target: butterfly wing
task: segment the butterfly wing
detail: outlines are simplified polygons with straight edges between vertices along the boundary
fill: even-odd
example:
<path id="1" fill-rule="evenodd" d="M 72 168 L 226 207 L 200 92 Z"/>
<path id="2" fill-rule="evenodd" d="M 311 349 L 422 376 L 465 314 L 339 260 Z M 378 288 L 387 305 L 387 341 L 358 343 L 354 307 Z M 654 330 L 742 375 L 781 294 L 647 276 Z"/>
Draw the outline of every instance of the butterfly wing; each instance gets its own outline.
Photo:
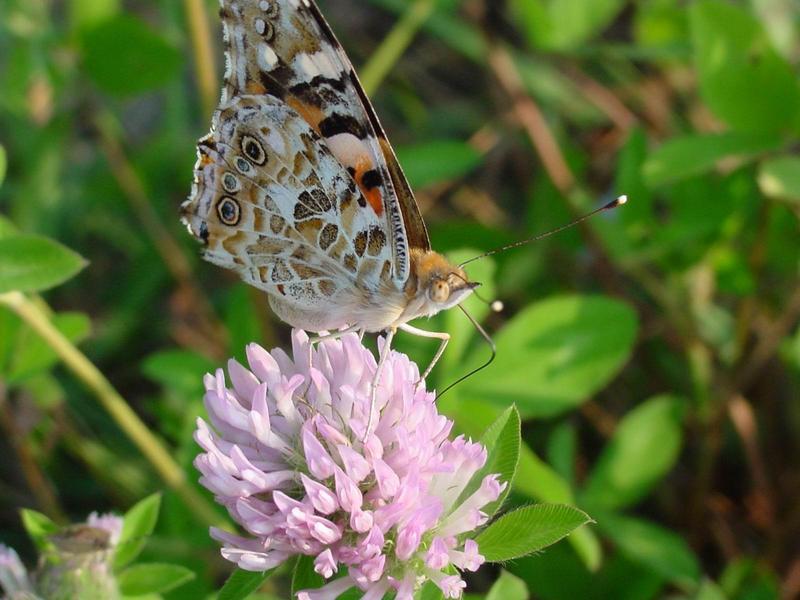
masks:
<path id="1" fill-rule="evenodd" d="M 218 112 L 215 131 L 199 142 L 194 189 L 184 208 L 184 217 L 192 232 L 206 244 L 205 259 L 238 272 L 245 281 L 265 291 L 296 314 L 316 315 L 310 324 L 308 316 L 294 322 L 282 314 L 291 324 L 309 329 L 330 329 L 348 324 L 347 311 L 363 283 L 386 280 L 392 271 L 393 257 L 383 219 L 367 208 L 368 201 L 316 131 L 292 108 L 274 96 L 237 96 Z"/>
<path id="2" fill-rule="evenodd" d="M 428 235 L 407 181 L 369 101 L 347 57 L 316 5 L 309 0 L 221 0 L 221 14 L 225 32 L 227 63 L 223 100 L 245 94 L 269 94 L 282 100 L 296 111 L 327 144 L 333 154 L 355 180 L 373 213 L 385 222 L 385 230 L 391 242 L 394 257 L 392 278 L 402 285 L 409 276 L 409 248 L 430 249 Z"/>

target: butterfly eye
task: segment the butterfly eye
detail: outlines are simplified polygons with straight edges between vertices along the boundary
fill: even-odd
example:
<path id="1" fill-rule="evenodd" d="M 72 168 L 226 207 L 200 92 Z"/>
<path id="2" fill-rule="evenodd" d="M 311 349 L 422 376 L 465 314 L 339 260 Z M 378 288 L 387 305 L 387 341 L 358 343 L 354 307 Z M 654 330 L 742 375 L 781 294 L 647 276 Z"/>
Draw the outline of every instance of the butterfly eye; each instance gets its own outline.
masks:
<path id="1" fill-rule="evenodd" d="M 435 279 L 430 283 L 429 294 L 430 299 L 437 303 L 444 303 L 450 298 L 450 286 L 445 280 L 439 279 Z"/>
<path id="2" fill-rule="evenodd" d="M 254 138 L 250 136 L 244 136 L 242 140 L 242 149 L 248 158 L 258 165 L 263 165 L 266 161 L 266 154 L 261 144 Z"/>
<path id="3" fill-rule="evenodd" d="M 231 173 L 226 173 L 223 175 L 222 182 L 223 188 L 229 193 L 235 193 L 239 191 L 240 187 L 238 179 Z"/>
<path id="4" fill-rule="evenodd" d="M 238 203 L 230 197 L 223 197 L 217 206 L 217 212 L 220 219 L 224 224 L 231 226 L 237 225 L 240 219 L 240 208 Z"/>

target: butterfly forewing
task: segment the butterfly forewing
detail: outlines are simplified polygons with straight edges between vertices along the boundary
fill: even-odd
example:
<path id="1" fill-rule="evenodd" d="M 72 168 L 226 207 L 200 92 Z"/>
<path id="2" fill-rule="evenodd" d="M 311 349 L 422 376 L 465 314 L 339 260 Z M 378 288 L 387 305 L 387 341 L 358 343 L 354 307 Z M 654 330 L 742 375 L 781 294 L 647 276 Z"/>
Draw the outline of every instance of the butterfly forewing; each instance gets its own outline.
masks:
<path id="1" fill-rule="evenodd" d="M 299 0 L 223 0 L 221 13 L 225 30 L 228 60 L 223 101 L 244 94 L 268 94 L 280 99 L 298 113 L 326 142 L 330 150 L 359 186 L 370 210 L 385 223 L 385 233 L 391 242 L 393 257 L 392 278 L 403 283 L 409 275 L 409 234 L 417 245 L 428 246 L 426 233 L 409 188 L 388 143 L 384 143 L 383 132 L 346 56 L 314 4 Z M 404 221 L 412 226 L 409 232 Z"/>

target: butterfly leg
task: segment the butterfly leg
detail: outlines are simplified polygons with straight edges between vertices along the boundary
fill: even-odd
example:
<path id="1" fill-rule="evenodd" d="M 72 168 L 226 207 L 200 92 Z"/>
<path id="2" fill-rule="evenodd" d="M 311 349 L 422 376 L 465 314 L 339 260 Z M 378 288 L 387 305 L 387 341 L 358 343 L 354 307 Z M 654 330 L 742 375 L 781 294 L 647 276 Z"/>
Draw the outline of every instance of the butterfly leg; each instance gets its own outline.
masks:
<path id="1" fill-rule="evenodd" d="M 359 332 L 361 337 L 363 337 L 363 330 L 360 330 L 358 326 L 351 326 L 339 331 L 322 335 L 315 335 L 309 336 L 308 353 L 308 364 L 310 369 L 312 363 L 312 351 L 314 345 L 324 341 L 338 339 L 347 334 L 354 332 Z M 309 387 L 311 383 L 309 379 Z"/>
<path id="2" fill-rule="evenodd" d="M 364 331 L 360 329 L 358 325 L 354 325 L 341 330 L 326 334 L 310 336 L 309 339 L 310 344 L 316 344 L 323 341 L 334 340 L 344 336 L 344 335 L 355 332 L 359 332 L 360 338 L 363 338 Z"/>
<path id="3" fill-rule="evenodd" d="M 433 358 L 421 376 L 417 384 L 418 386 L 428 377 L 443 354 L 446 347 L 450 340 L 450 334 L 443 332 L 433 332 L 420 329 L 407 324 L 399 325 L 400 329 L 408 333 L 421 337 L 440 340 L 440 344 Z"/>
<path id="4" fill-rule="evenodd" d="M 368 419 L 364 437 L 365 441 L 369 433 L 372 426 L 375 407 L 376 402 L 377 388 L 385 363 L 391 350 L 391 343 L 396 332 L 396 328 L 390 328 L 387 331 L 382 349 L 381 350 L 374 378 L 371 385 L 370 400 L 370 405 Z"/>

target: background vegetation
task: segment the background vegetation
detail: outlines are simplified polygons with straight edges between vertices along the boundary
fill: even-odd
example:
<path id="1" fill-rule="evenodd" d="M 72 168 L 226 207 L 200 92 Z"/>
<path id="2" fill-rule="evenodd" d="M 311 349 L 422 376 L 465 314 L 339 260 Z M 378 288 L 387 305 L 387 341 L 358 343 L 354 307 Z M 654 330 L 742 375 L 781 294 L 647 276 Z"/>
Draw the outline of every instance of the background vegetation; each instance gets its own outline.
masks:
<path id="1" fill-rule="evenodd" d="M 623 0 L 330 0 L 321 6 L 358 67 L 415 188 L 436 249 L 462 257 L 557 226 L 620 193 L 629 194 L 630 205 L 539 243 L 469 265 L 485 296 L 504 300 L 505 312 L 493 314 L 475 298 L 467 303 L 497 340 L 498 358 L 491 366 L 447 392 L 440 404 L 462 430 L 476 435 L 513 401 L 523 416 L 524 448 L 511 505 L 542 501 L 575 503 L 598 521 L 543 553 L 483 571 L 470 581 L 475 597 L 483 597 L 499 576 L 492 598 L 642 598 L 762 599 L 800 596 L 800 154 L 800 12 L 792 0 L 725 1 Z M 0 0 L 0 402 L 0 539 L 33 560 L 17 509 L 31 507 L 60 522 L 82 520 L 91 510 L 123 511 L 155 490 L 165 490 L 161 515 L 145 556 L 191 568 L 198 577 L 164 597 L 197 598 L 216 590 L 229 571 L 205 527 L 222 516 L 194 482 L 192 428 L 201 408 L 202 375 L 255 339 L 267 347 L 287 343 L 287 328 L 274 320 L 263 295 L 199 259 L 198 247 L 177 221 L 178 206 L 188 193 L 196 139 L 206 132 L 218 95 L 222 43 L 212 0 Z M 456 337 L 430 382 L 441 388 L 484 361 L 489 351 L 460 313 L 452 311 L 426 326 L 448 328 Z M 396 344 L 422 362 L 433 353 L 430 344 L 399 335 Z M 288 580 L 278 575 L 264 591 L 285 598 Z M 82 256 L 69 253 L 39 236 L 53 238 Z M 35 293 L 77 276 L 42 296 Z"/>

